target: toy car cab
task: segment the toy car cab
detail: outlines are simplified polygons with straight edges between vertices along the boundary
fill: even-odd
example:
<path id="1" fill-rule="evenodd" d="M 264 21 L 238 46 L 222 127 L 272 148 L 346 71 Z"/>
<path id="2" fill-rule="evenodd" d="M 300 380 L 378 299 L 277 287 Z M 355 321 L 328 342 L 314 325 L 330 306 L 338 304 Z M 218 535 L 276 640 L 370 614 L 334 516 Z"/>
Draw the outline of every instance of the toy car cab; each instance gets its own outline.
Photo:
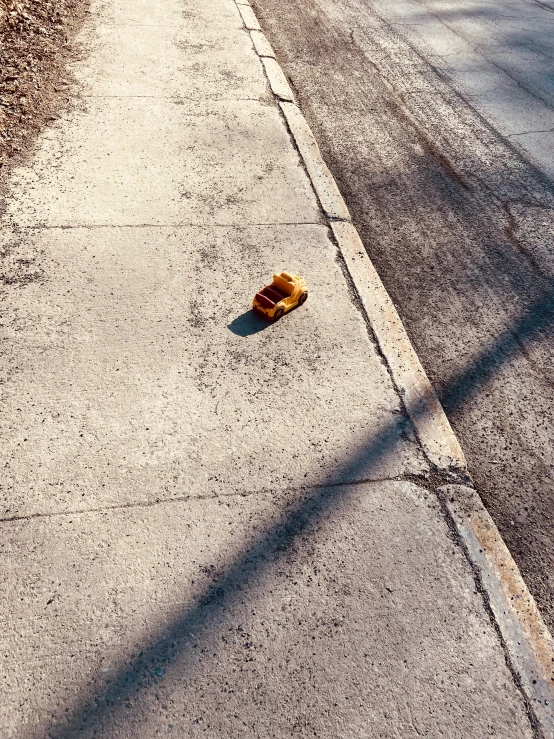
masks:
<path id="1" fill-rule="evenodd" d="M 255 295 L 252 308 L 270 320 L 277 321 L 287 312 L 298 305 L 302 305 L 308 297 L 308 293 L 306 281 L 301 276 L 291 275 L 283 271 L 278 275 L 274 275 L 273 281 L 270 285 L 265 287 Z"/>

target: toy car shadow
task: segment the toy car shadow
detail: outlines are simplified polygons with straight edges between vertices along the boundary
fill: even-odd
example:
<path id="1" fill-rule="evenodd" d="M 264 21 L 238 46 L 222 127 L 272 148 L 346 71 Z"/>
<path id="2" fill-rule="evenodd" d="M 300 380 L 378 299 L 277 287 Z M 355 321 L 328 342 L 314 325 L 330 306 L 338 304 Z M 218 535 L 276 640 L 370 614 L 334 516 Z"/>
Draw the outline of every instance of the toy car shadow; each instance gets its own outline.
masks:
<path id="1" fill-rule="evenodd" d="M 243 337 L 253 335 L 272 326 L 273 324 L 257 313 L 252 308 L 236 318 L 230 323 L 228 325 L 229 330 L 236 335 Z"/>

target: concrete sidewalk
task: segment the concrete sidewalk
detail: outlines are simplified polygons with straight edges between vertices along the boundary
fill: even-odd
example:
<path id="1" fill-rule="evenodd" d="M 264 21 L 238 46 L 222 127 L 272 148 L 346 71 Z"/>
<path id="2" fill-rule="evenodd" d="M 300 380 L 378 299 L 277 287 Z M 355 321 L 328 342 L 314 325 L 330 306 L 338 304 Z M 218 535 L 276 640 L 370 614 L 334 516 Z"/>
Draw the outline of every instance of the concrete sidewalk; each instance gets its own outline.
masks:
<path id="1" fill-rule="evenodd" d="M 87 50 L 75 71 L 83 89 L 73 111 L 44 134 L 33 164 L 16 172 L 1 237 L 5 255 L 3 437 L 1 565 L 4 585 L 0 616 L 3 661 L 0 736 L 17 738 L 198 736 L 231 737 L 537 737 L 535 709 L 525 698 L 477 578 L 434 488 L 449 472 L 432 466 L 415 405 L 417 438 L 385 362 L 368 327 L 365 310 L 372 296 L 355 290 L 243 20 L 254 28 L 256 20 L 230 0 L 108 0 L 96 3 L 81 40 Z M 281 268 L 304 275 L 311 290 L 307 304 L 274 325 L 263 324 L 248 311 L 252 295 Z"/>

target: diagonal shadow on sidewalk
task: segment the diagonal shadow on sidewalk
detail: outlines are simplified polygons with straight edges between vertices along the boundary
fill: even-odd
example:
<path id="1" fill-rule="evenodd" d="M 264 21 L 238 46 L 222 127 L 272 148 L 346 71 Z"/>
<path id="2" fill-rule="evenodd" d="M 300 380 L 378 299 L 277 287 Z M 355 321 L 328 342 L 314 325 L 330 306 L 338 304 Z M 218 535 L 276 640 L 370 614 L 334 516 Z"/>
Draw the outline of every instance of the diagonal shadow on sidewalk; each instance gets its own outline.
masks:
<path id="1" fill-rule="evenodd" d="M 104 732 L 110 721 L 128 700 L 161 681 L 167 665 L 178 660 L 182 670 L 193 657 L 192 646 L 217 625 L 221 612 L 233 607 L 249 588 L 255 587 L 256 579 L 269 564 L 282 557 L 307 527 L 356 488 L 330 479 L 319 488 L 306 490 L 307 498 L 283 511 L 279 521 L 246 548 L 218 574 L 199 600 L 191 604 L 163 635 L 143 645 L 143 652 L 129 665 L 123 665 L 110 683 L 101 692 L 88 694 L 80 705 L 66 709 L 65 720 L 51 726 L 47 734 L 50 739 L 69 739 L 86 730 L 98 730 Z M 519 340 L 533 341 L 539 339 L 541 332 L 551 329 L 554 323 L 554 290 L 552 285 L 510 329 L 503 332 L 492 346 L 482 352 L 462 374 L 452 378 L 443 395 L 443 402 L 455 410 L 472 395 L 484 389 L 491 376 L 517 349 Z M 336 480 L 355 478 L 362 468 L 367 469 L 368 461 L 382 459 L 393 453 L 404 419 L 400 418 L 376 430 L 363 452 L 345 460 L 337 472 Z"/>

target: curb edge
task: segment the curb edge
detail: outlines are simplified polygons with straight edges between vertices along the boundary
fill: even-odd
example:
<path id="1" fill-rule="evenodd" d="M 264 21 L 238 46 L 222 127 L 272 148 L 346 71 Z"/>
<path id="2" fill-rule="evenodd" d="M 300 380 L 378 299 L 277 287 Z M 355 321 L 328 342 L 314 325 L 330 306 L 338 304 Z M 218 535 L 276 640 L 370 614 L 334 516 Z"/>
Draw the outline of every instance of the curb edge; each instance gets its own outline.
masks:
<path id="1" fill-rule="evenodd" d="M 355 227 L 349 222 L 332 222 L 331 227 L 349 273 L 353 281 L 381 351 L 386 360 L 394 382 L 416 431 L 417 436 L 429 461 L 438 471 L 446 473 L 465 473 L 466 467 L 465 456 L 434 390 L 413 347 L 395 307 L 370 259 Z"/>
<path id="2" fill-rule="evenodd" d="M 554 641 L 545 624 L 538 608 L 523 579 L 519 570 L 497 528 L 476 491 L 472 488 L 461 485 L 446 485 L 438 489 L 439 497 L 461 542 L 486 596 L 487 604 L 501 635 L 508 658 L 522 691 L 528 699 L 530 709 L 543 736 L 547 739 L 554 739 Z"/>
<path id="3" fill-rule="evenodd" d="M 280 108 L 310 179 L 315 192 L 325 216 L 331 220 L 351 221 L 350 214 L 334 178 L 323 158 L 316 140 L 305 118 L 295 102 L 280 102 Z"/>
<path id="4" fill-rule="evenodd" d="M 264 55 L 259 55 L 272 91 L 275 97 L 281 101 L 287 101 L 287 103 L 296 107 L 294 103 L 294 96 L 287 79 L 281 67 L 276 60 L 274 56 Z M 256 44 L 254 44 L 256 49 L 257 52 Z"/>

